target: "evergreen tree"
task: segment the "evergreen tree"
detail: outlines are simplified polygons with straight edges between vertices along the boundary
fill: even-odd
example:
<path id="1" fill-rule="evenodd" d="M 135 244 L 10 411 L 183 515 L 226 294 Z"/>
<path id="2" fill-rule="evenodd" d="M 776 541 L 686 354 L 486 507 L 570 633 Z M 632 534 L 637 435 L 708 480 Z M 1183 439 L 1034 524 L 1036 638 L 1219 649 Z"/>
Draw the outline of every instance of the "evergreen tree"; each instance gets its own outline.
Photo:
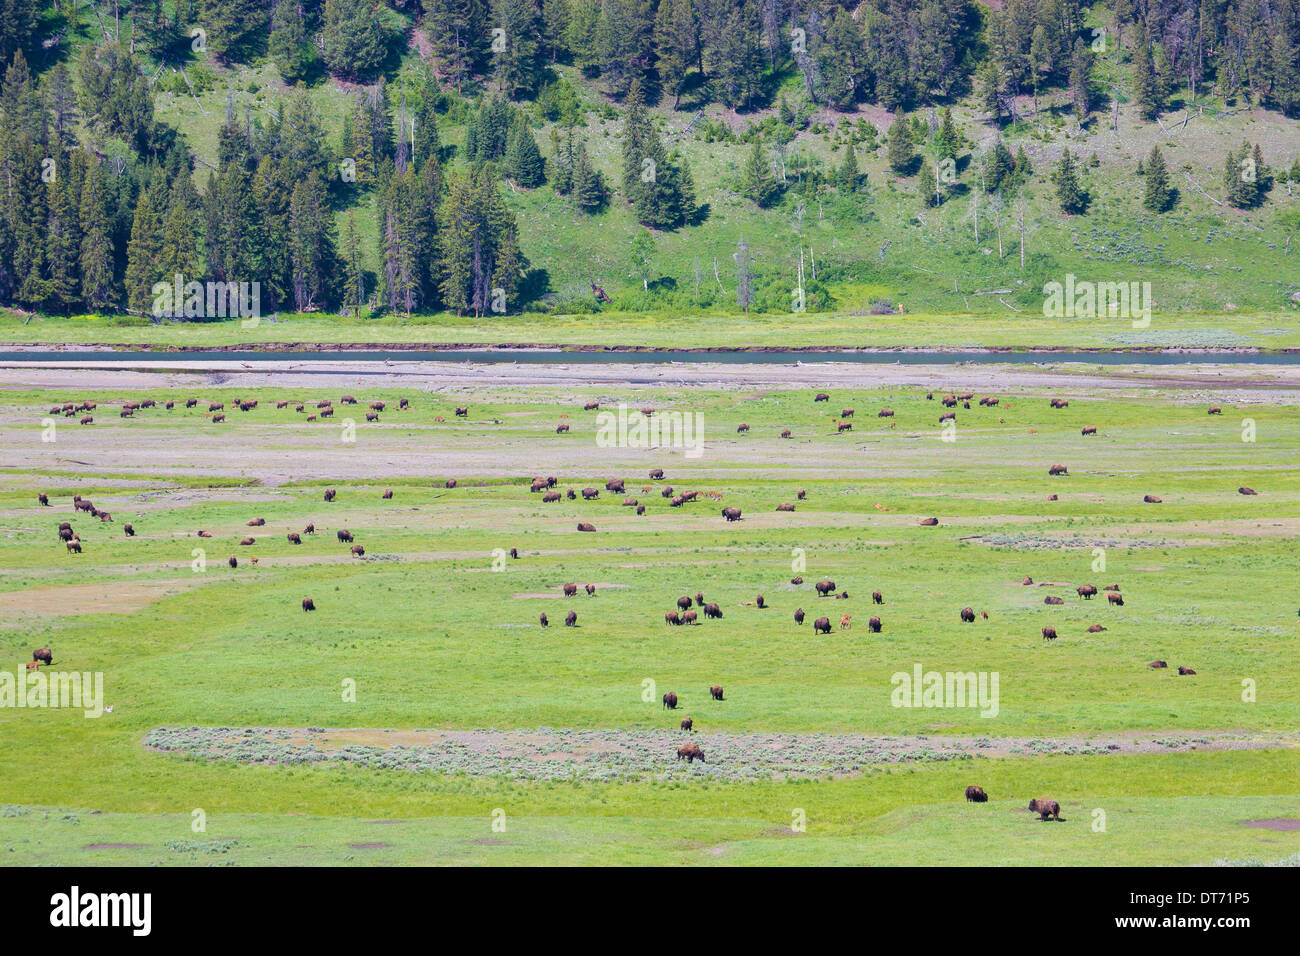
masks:
<path id="1" fill-rule="evenodd" d="M 918 179 L 918 196 L 924 205 L 933 206 L 938 204 L 937 181 L 933 168 L 930 163 L 923 160 L 920 167 Z"/>
<path id="2" fill-rule="evenodd" d="M 343 314 L 359 317 L 364 304 L 364 275 L 362 264 L 361 252 L 353 215 L 349 213 L 346 221 L 343 240 L 344 277 L 340 307 Z"/>
<path id="3" fill-rule="evenodd" d="M 378 70 L 386 55 L 386 38 L 371 0 L 326 0 L 321 33 L 322 57 L 327 68 L 333 74 L 349 77 L 365 77 L 373 74 Z"/>
<path id="4" fill-rule="evenodd" d="M 779 196 L 780 189 L 771 168 L 771 164 L 764 151 L 760 141 L 756 136 L 751 151 L 742 170 L 741 192 L 759 207 L 767 207 Z"/>
<path id="5" fill-rule="evenodd" d="M 915 161 L 915 157 L 911 136 L 911 127 L 900 107 L 895 113 L 887 135 L 887 160 L 892 170 L 899 175 L 910 175 Z"/>
<path id="6" fill-rule="evenodd" d="M 317 60 L 315 48 L 311 42 L 299 11 L 298 0 L 276 0 L 272 15 L 272 29 L 268 43 L 268 52 L 274 60 L 283 78 L 291 84 L 309 77 L 315 68 Z"/>
<path id="7" fill-rule="evenodd" d="M 1092 94 L 1091 90 L 1093 61 L 1091 52 L 1081 39 L 1076 39 L 1071 55 L 1069 81 L 1069 87 L 1072 107 L 1077 120 L 1081 125 L 1087 122 L 1091 107 Z"/>
<path id="8" fill-rule="evenodd" d="M 679 105 L 681 92 L 691 66 L 696 64 L 700 56 L 700 30 L 699 19 L 691 0 L 661 0 L 656 17 L 655 30 L 653 39 L 659 77 L 664 87 L 672 91 L 674 96 L 673 109 Z"/>
<path id="9" fill-rule="evenodd" d="M 265 27 L 267 19 L 262 0 L 194 0 L 193 22 L 202 24 L 207 33 L 207 47 L 221 62 L 229 62 L 233 55 L 235 48 L 249 36 L 260 31 Z"/>
<path id="10" fill-rule="evenodd" d="M 1174 192 L 1170 185 L 1168 169 L 1158 145 L 1152 149 L 1144 167 L 1145 186 L 1143 206 L 1152 212 L 1161 213 L 1169 209 L 1173 203 Z"/>
<path id="11" fill-rule="evenodd" d="M 853 193 L 858 191 L 862 183 L 862 177 L 852 142 L 846 146 L 845 155 L 836 174 L 836 186 L 842 193 Z"/>
<path id="12" fill-rule="evenodd" d="M 504 162 L 507 175 L 518 185 L 530 189 L 538 187 L 545 183 L 545 167 L 543 159 L 532 134 L 521 114 L 516 119 L 511 132 Z"/>
<path id="13" fill-rule="evenodd" d="M 1145 29 L 1139 25 L 1133 53 L 1133 79 L 1135 100 L 1142 118 L 1149 121 L 1154 119 L 1164 110 L 1164 93 L 1162 81 L 1157 73 L 1151 53 L 1150 44 Z"/>
<path id="14" fill-rule="evenodd" d="M 1088 204 L 1088 195 L 1079 182 L 1077 164 L 1067 148 L 1064 152 L 1053 173 L 1053 180 L 1056 186 L 1058 202 L 1062 210 L 1068 214 L 1079 214 L 1085 212 Z"/>
<path id="15" fill-rule="evenodd" d="M 425 15 L 423 23 L 431 44 L 433 59 L 443 74 L 447 76 L 458 91 L 480 63 L 488 39 L 483 25 L 487 18 L 484 0 L 423 0 Z"/>
<path id="16" fill-rule="evenodd" d="M 142 190 L 136 205 L 130 240 L 127 251 L 127 264 L 125 278 L 128 306 L 135 311 L 147 314 L 151 313 L 154 300 L 152 288 L 155 283 L 162 281 L 170 281 L 170 277 L 164 278 L 159 267 L 162 223 L 158 209 L 158 199 L 153 188 Z"/>
<path id="17" fill-rule="evenodd" d="M 536 88 L 539 65 L 538 38 L 541 26 L 539 11 L 534 0 L 491 0 L 492 22 L 495 28 L 503 30 L 492 47 L 493 73 L 499 92 L 512 98 L 532 91 Z"/>
<path id="18" fill-rule="evenodd" d="M 579 145 L 573 167 L 571 192 L 575 205 L 585 213 L 591 214 L 597 211 L 605 204 L 607 197 L 607 190 L 602 176 L 591 164 L 585 145 Z"/>
<path id="19" fill-rule="evenodd" d="M 80 201 L 80 219 L 82 230 L 79 266 L 82 296 L 86 306 L 95 311 L 103 310 L 112 301 L 114 278 L 114 245 L 109 222 L 103 170 L 98 162 L 92 162 L 87 174 Z"/>

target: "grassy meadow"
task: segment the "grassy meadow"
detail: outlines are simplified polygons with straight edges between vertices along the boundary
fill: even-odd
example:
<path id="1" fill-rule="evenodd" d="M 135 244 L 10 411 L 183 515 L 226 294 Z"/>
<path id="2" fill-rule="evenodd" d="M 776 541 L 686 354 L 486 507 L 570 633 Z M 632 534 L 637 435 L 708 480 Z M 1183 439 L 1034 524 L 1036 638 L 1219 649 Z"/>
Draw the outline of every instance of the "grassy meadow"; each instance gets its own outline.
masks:
<path id="1" fill-rule="evenodd" d="M 1300 850 L 1298 831 L 1243 826 L 1246 820 L 1300 817 L 1294 573 L 1300 505 L 1296 408 L 1262 392 L 1209 417 L 1208 402 L 1178 393 L 1071 394 L 1068 409 L 1049 409 L 1047 390 L 1002 393 L 999 407 L 957 407 L 956 441 L 941 439 L 939 402 L 916 390 L 835 391 L 823 405 L 807 390 L 485 388 L 457 394 L 365 387 L 329 421 L 305 422 L 317 402 L 342 390 L 161 386 L 138 392 L 8 390 L 0 398 L 0 613 L 0 669 L 18 672 L 36 647 L 52 647 L 56 669 L 103 672 L 107 714 L 0 707 L 0 858 L 11 863 L 1080 863 L 1190 864 L 1283 860 Z M 188 727 L 370 728 L 373 746 L 422 728 L 477 730 L 489 751 L 500 733 L 551 728 L 663 737 L 663 765 L 647 773 L 548 780 L 323 762 L 283 764 L 254 747 L 246 760 L 209 759 L 145 747 L 151 730 Z M 912 757 L 866 764 L 855 772 L 745 778 L 740 768 L 675 761 L 681 716 L 692 716 L 697 734 L 893 737 Z M 600 446 L 588 400 L 700 414 L 704 451 Z M 923 669 L 1000 675 L 997 716 L 970 708 L 894 707 L 891 675 Z M 670 628 L 663 614 L 700 590 L 724 618 Z M 59 419 L 54 442 L 40 439 L 50 405 L 95 400 L 94 425 Z M 556 475 L 558 489 L 601 488 L 598 499 L 545 503 L 527 487 L 533 475 Z M 1065 824 L 1041 825 L 1023 808 L 1034 795 L 1059 799 Z M 1123 607 L 1075 594 L 1082 583 L 1121 585 Z M 675 508 L 659 493 L 665 485 L 719 494 Z M 969 742 L 959 759 L 938 759 L 925 742 L 945 736 Z M 640 517 L 603 483 L 617 476 L 647 509 Z M 72 513 L 74 493 L 112 513 L 112 523 Z M 55 531 L 71 520 L 84 553 L 68 554 Z M 830 577 L 848 599 L 819 599 L 811 585 Z M 146 396 L 161 404 L 121 420 L 118 407 Z M 977 782 L 991 802 L 966 805 L 961 792 Z M 813 616 L 853 622 L 815 636 Z M 852 406 L 854 429 L 837 435 L 833 419 Z M 335 534 L 344 527 L 366 551 L 356 558 Z M 361 414 L 376 399 L 390 403 L 374 424 Z M 227 422 L 211 422 L 207 402 L 225 401 Z M 1135 752 L 1106 752 L 1118 739 L 1138 741 Z M 741 507 L 743 521 L 724 522 L 721 506 Z M 670 689 L 681 698 L 675 713 L 658 701 Z M 1242 441 L 1243 418 L 1254 420 L 1255 442 Z M 190 829 L 195 809 L 206 815 L 206 832 Z M 989 615 L 962 623 L 964 605 Z M 1023 744 L 980 753 L 1006 737 Z"/>

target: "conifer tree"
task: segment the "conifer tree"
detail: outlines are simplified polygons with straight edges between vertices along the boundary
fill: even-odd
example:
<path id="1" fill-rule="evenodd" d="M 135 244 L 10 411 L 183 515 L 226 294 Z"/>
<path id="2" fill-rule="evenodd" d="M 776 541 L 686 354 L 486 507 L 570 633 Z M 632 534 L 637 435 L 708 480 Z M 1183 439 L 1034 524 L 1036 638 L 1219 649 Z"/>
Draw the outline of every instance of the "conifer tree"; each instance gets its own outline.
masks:
<path id="1" fill-rule="evenodd" d="M 1161 213 L 1169 209 L 1173 202 L 1174 195 L 1170 183 L 1168 169 L 1159 147 L 1154 146 L 1145 164 L 1143 173 L 1145 182 L 1143 206 L 1152 212 Z"/>

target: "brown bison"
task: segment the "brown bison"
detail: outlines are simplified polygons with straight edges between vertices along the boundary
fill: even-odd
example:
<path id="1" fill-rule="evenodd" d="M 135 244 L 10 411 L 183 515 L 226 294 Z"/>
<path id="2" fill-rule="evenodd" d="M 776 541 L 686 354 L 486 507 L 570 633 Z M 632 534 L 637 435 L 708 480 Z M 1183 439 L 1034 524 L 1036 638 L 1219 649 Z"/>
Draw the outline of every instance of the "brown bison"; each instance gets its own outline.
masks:
<path id="1" fill-rule="evenodd" d="M 570 627 L 575 627 L 577 622 L 577 614 L 573 610 L 567 613 L 565 620 L 565 626 Z"/>
<path id="2" fill-rule="evenodd" d="M 588 522 L 579 522 L 576 529 L 580 532 L 595 532 L 596 530 L 595 526 Z"/>
<path id="3" fill-rule="evenodd" d="M 1213 406 L 1208 409 L 1207 414 L 1212 415 L 1218 414 L 1222 415 L 1222 408 L 1218 406 Z"/>
<path id="4" fill-rule="evenodd" d="M 350 543 L 354 541 L 354 538 L 351 532 L 346 529 L 338 529 L 336 533 L 337 540 L 341 543 Z"/>
<path id="5" fill-rule="evenodd" d="M 873 633 L 880 633 L 882 629 L 881 618 L 872 616 L 869 620 L 868 624 L 869 630 Z"/>
<path id="6" fill-rule="evenodd" d="M 691 732 L 693 728 L 693 722 L 692 718 L 688 716 L 683 718 L 680 723 L 680 729 L 687 732 Z"/>
<path id="7" fill-rule="evenodd" d="M 590 596 L 594 596 L 596 592 L 596 586 L 588 582 L 585 586 L 586 593 Z"/>
<path id="8" fill-rule="evenodd" d="M 375 422 L 379 421 L 379 417 L 378 413 L 374 412 L 367 412 L 364 419 L 368 422 Z"/>
<path id="9" fill-rule="evenodd" d="M 1108 592 L 1107 597 L 1110 604 L 1117 606 L 1124 606 L 1124 600 L 1122 595 L 1117 592 Z"/>
<path id="10" fill-rule="evenodd" d="M 1045 605 L 1064 605 L 1064 599 L 1054 595 L 1048 595 L 1044 600 Z"/>
<path id="11" fill-rule="evenodd" d="M 676 604 L 678 608 L 684 610 L 690 608 L 692 605 L 692 599 L 688 596 L 682 596 L 677 599 Z"/>
<path id="12" fill-rule="evenodd" d="M 1242 495 L 1252 496 L 1258 494 L 1255 490 L 1249 487 L 1245 486 L 1238 487 L 1238 493 Z"/>
<path id="13" fill-rule="evenodd" d="M 581 493 L 585 501 L 586 500 L 591 500 L 597 498 L 599 495 L 599 490 L 592 487 L 583 488 Z"/>
<path id="14" fill-rule="evenodd" d="M 872 592 L 872 600 L 873 604 L 879 605 L 883 604 L 883 597 L 882 593 L 878 590 Z"/>
<path id="15" fill-rule="evenodd" d="M 638 504 L 636 508 L 636 514 L 639 516 L 644 514 L 646 509 L 644 504 Z"/>
<path id="16" fill-rule="evenodd" d="M 829 617 L 820 617 L 814 621 L 814 633 L 821 633 L 830 634 L 831 630 L 831 625 Z"/>
<path id="17" fill-rule="evenodd" d="M 720 685 L 713 685 L 710 688 L 711 699 L 720 701 L 724 699 L 723 692 L 723 687 Z"/>
<path id="18" fill-rule="evenodd" d="M 1149 494 L 1145 495 L 1143 499 L 1144 503 L 1162 503 L 1162 498 Z"/>
<path id="19" fill-rule="evenodd" d="M 517 548 L 513 547 L 509 551 L 510 558 L 518 560 L 519 556 Z M 589 592 L 590 593 L 594 591 L 594 587 L 588 584 Z"/>
<path id="20" fill-rule="evenodd" d="M 1041 821 L 1047 821 L 1050 819 L 1061 820 L 1059 803 L 1054 800 L 1043 799 L 1039 798 L 1030 800 L 1028 809 L 1032 812 L 1039 813 Z"/>
<path id="21" fill-rule="evenodd" d="M 570 597 L 576 595 L 577 591 L 577 587 L 576 583 L 565 583 L 563 586 L 563 593 L 565 597 Z"/>
<path id="22" fill-rule="evenodd" d="M 1098 590 L 1096 586 L 1088 584 L 1089 585 L 1083 585 L 1076 588 L 1077 594 L 1085 600 L 1089 600 L 1094 596 L 1098 594 Z"/>
<path id="23" fill-rule="evenodd" d="M 304 598 L 302 601 L 302 608 L 304 612 L 315 611 L 316 609 L 313 599 L 309 598 Z"/>
<path id="24" fill-rule="evenodd" d="M 599 402 L 588 402 L 583 405 L 583 410 L 586 411 L 599 410 Z"/>
<path id="25" fill-rule="evenodd" d="M 1068 475 L 1068 471 L 1067 466 L 1060 464 L 1053 464 L 1048 471 L 1049 476 Z"/>
<path id="26" fill-rule="evenodd" d="M 47 493 L 40 492 L 38 495 L 38 501 L 39 505 L 49 507 L 50 505 Z"/>
<path id="27" fill-rule="evenodd" d="M 653 480 L 662 480 L 664 477 L 664 470 L 660 468 L 652 469 L 648 474 L 648 477 Z"/>
<path id="28" fill-rule="evenodd" d="M 814 402 L 824 402 L 829 401 L 830 396 L 826 393 L 817 393 L 814 399 Z"/>
<path id="29" fill-rule="evenodd" d="M 975 613 L 972 608 L 968 606 L 961 609 L 960 613 L 960 617 L 963 622 L 970 623 L 974 622 L 975 618 Z"/>
<path id="30" fill-rule="evenodd" d="M 764 597 L 762 594 L 758 594 L 756 598 L 756 603 L 757 607 L 761 609 L 765 608 Z"/>
<path id="31" fill-rule="evenodd" d="M 721 513 L 728 522 L 732 522 L 741 520 L 742 510 L 733 506 L 723 507 Z"/>
<path id="32" fill-rule="evenodd" d="M 956 415 L 955 412 L 948 412 L 944 413 L 941 413 L 938 420 L 939 424 L 950 420 L 955 422 Z"/>
<path id="33" fill-rule="evenodd" d="M 331 488 L 324 491 L 324 501 L 329 502 L 333 502 L 337 494 L 335 489 Z"/>
<path id="34" fill-rule="evenodd" d="M 697 612 L 694 610 L 688 610 L 681 615 L 681 623 L 684 625 L 693 624 L 697 624 Z"/>
<path id="35" fill-rule="evenodd" d="M 1053 398 L 1049 403 L 1050 407 L 1058 409 L 1063 409 L 1069 406 L 1068 400 Z"/>
<path id="36" fill-rule="evenodd" d="M 677 748 L 677 760 L 685 759 L 691 764 L 696 758 L 702 762 L 706 762 L 704 753 L 698 745 L 694 743 L 689 743 Z"/>
<path id="37" fill-rule="evenodd" d="M 555 427 L 555 434 L 562 434 L 570 432 L 570 427 L 568 423 L 563 423 Z"/>
<path id="38" fill-rule="evenodd" d="M 364 546 L 358 544 L 353 546 L 350 550 L 352 555 L 358 557 L 362 557 L 366 554 Z"/>
<path id="39" fill-rule="evenodd" d="M 878 418 L 890 418 L 894 417 L 894 410 L 889 408 L 882 408 L 878 413 Z"/>
<path id="40" fill-rule="evenodd" d="M 1085 630 L 1089 633 L 1098 633 L 1103 632 L 1107 630 L 1103 625 L 1095 624 L 1090 626 Z"/>
<path id="41" fill-rule="evenodd" d="M 561 500 L 562 494 L 558 491 L 550 491 L 543 495 L 542 501 L 545 503 L 549 503 Z"/>
<path id="42" fill-rule="evenodd" d="M 938 518 L 930 517 L 921 520 L 919 525 L 928 527 L 937 526 L 939 523 Z"/>
<path id="43" fill-rule="evenodd" d="M 662 705 L 664 709 L 675 709 L 678 703 L 678 699 L 675 692 L 670 691 L 662 694 Z"/>
<path id="44" fill-rule="evenodd" d="M 800 585 L 804 582 L 802 576 L 796 576 L 790 579 L 790 583 L 793 585 Z"/>
<path id="45" fill-rule="evenodd" d="M 854 409 L 850 408 L 843 408 L 841 414 L 840 418 L 848 418 L 854 416 Z"/>
<path id="46" fill-rule="evenodd" d="M 673 497 L 674 489 L 670 486 L 665 486 L 661 491 L 661 496 L 665 498 L 669 498 Z"/>
<path id="47" fill-rule="evenodd" d="M 805 613 L 802 608 L 797 608 L 793 616 L 796 624 L 800 625 L 804 622 Z"/>
<path id="48" fill-rule="evenodd" d="M 624 498 L 621 506 L 628 507 L 637 507 L 639 503 L 636 498 L 629 496 Z"/>
<path id="49" fill-rule="evenodd" d="M 213 412 L 220 411 L 224 409 L 224 403 L 210 403 L 208 411 Z"/>
<path id="50" fill-rule="evenodd" d="M 799 489 L 796 496 L 798 500 L 806 500 L 806 489 Z"/>
<path id="51" fill-rule="evenodd" d="M 776 512 L 793 512 L 796 510 L 796 506 L 792 503 L 780 503 L 776 508 Z"/>
<path id="52" fill-rule="evenodd" d="M 195 407 L 198 403 L 198 399 L 191 398 L 186 400 L 185 405 L 186 408 L 190 408 Z"/>
<path id="53" fill-rule="evenodd" d="M 389 500 L 393 498 L 393 491 L 390 489 L 386 489 L 380 497 L 385 500 Z"/>
<path id="54" fill-rule="evenodd" d="M 706 618 L 715 618 L 719 619 L 723 617 L 723 613 L 717 603 L 711 603 L 704 605 L 703 609 Z"/>
<path id="55" fill-rule="evenodd" d="M 545 628 L 549 626 L 549 622 L 546 614 L 544 612 L 539 615 L 539 622 L 542 627 Z"/>
<path id="56" fill-rule="evenodd" d="M 1057 639 L 1057 633 L 1055 628 L 1051 626 L 1045 626 L 1041 629 L 1043 640 L 1053 640 Z"/>
<path id="57" fill-rule="evenodd" d="M 310 523 L 305 526 L 303 533 L 310 534 L 315 534 L 316 530 L 313 523 Z"/>
<path id="58" fill-rule="evenodd" d="M 737 428 L 737 433 L 745 433 L 750 430 L 750 426 L 746 423 L 740 423 Z"/>
<path id="59" fill-rule="evenodd" d="M 468 407 L 455 407 L 455 415 L 458 417 L 466 417 L 468 414 Z"/>
<path id="60" fill-rule="evenodd" d="M 66 542 L 66 548 L 69 553 L 82 553 L 81 544 L 79 538 L 74 537 Z"/>
<path id="61" fill-rule="evenodd" d="M 1185 676 L 1193 676 L 1197 673 L 1194 669 L 1180 665 L 1178 668 L 1178 674 Z"/>
<path id="62" fill-rule="evenodd" d="M 529 491 L 534 493 L 546 490 L 549 486 L 545 478 L 540 477 L 536 477 L 532 480 Z"/>
<path id="63" fill-rule="evenodd" d="M 788 439 L 792 438 L 792 433 L 790 429 L 783 429 L 779 436 L 783 439 Z"/>
<path id="64" fill-rule="evenodd" d="M 1084 426 L 1081 430 L 1081 436 L 1097 435 L 1097 428 L 1094 426 Z"/>
<path id="65" fill-rule="evenodd" d="M 982 803 L 988 801 L 988 797 L 984 790 L 978 786 L 973 785 L 967 787 L 965 791 L 966 802 L 977 802 Z"/>
<path id="66" fill-rule="evenodd" d="M 253 537 L 244 537 L 239 543 L 239 545 L 244 546 L 250 546 L 254 544 L 256 539 Z"/>
<path id="67" fill-rule="evenodd" d="M 448 489 L 455 489 L 457 486 L 457 480 L 453 478 L 445 480 L 444 487 Z"/>
<path id="68" fill-rule="evenodd" d="M 87 415 L 80 418 L 79 420 L 79 424 L 84 425 L 92 424 L 94 420 L 92 416 Z"/>
<path id="69" fill-rule="evenodd" d="M 1147 666 L 1152 669 L 1160 669 L 1167 668 L 1167 662 L 1163 660 L 1156 660 L 1149 663 Z"/>
<path id="70" fill-rule="evenodd" d="M 820 597 L 824 597 L 828 596 L 835 591 L 836 586 L 834 581 L 827 579 L 815 583 L 815 589 Z"/>
<path id="71" fill-rule="evenodd" d="M 665 621 L 667 624 L 676 626 L 681 624 L 682 622 L 679 612 L 675 611 L 665 612 Z"/>
<path id="72" fill-rule="evenodd" d="M 45 664 L 47 666 L 52 666 L 52 650 L 48 647 L 38 649 L 33 652 L 33 661 Z"/>
<path id="73" fill-rule="evenodd" d="M 848 422 L 839 421 L 841 422 L 837 422 L 837 432 L 840 433 L 852 430 L 852 424 Z"/>
<path id="74" fill-rule="evenodd" d="M 234 568 L 238 568 L 238 559 L 233 555 L 229 557 L 227 562 L 229 567 Z"/>
<path id="75" fill-rule="evenodd" d="M 265 525 L 265 519 L 261 518 L 255 518 L 257 519 L 252 519 L 245 523 L 250 527 L 260 527 Z"/>
<path id="76" fill-rule="evenodd" d="M 135 531 L 131 523 L 126 523 L 123 528 L 124 532 L 126 536 L 131 537 L 135 535 Z"/>
<path id="77" fill-rule="evenodd" d="M 291 532 L 286 535 L 287 540 L 292 544 L 297 545 L 301 545 L 301 536 L 297 533 Z"/>

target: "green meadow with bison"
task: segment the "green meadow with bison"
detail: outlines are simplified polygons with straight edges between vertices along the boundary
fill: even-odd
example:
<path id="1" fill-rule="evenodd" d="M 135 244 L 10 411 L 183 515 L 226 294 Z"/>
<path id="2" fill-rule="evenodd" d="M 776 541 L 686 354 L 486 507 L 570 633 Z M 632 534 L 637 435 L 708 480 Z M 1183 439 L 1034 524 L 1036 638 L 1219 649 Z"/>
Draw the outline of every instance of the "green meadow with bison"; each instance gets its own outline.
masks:
<path id="1" fill-rule="evenodd" d="M 345 386 L 154 375 L 143 385 L 6 389 L 0 407 L 0 861 L 11 864 L 1205 864 L 1294 864 L 1300 851 L 1296 543 L 1300 520 L 1300 420 L 1288 389 L 965 387 L 944 387 L 503 386 L 402 388 L 361 377 Z M 102 676 L 98 717 L 59 702 L 59 675 Z"/>

